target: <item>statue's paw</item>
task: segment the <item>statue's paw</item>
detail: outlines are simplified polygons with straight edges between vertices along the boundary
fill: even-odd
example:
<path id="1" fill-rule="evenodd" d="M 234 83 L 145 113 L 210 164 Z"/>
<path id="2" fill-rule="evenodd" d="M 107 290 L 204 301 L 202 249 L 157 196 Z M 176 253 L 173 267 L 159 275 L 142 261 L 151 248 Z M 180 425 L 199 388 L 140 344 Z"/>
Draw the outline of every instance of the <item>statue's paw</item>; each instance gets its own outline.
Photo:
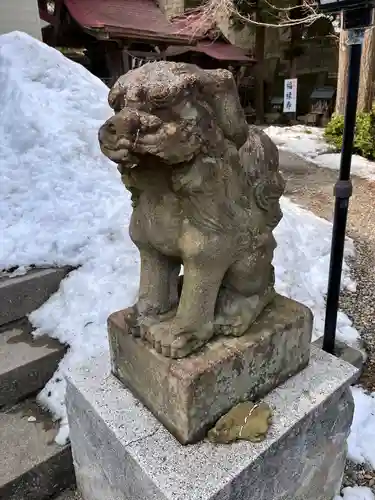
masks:
<path id="1" fill-rule="evenodd" d="M 157 315 L 150 315 L 146 317 L 142 318 L 141 323 L 140 321 L 139 328 L 140 336 L 142 339 L 147 341 L 153 345 L 153 340 L 150 334 L 150 331 L 153 325 L 158 325 L 165 322 L 170 321 L 174 318 L 177 309 L 173 309 L 167 312 Z"/>
<path id="2" fill-rule="evenodd" d="M 249 325 L 243 322 L 241 317 L 236 317 L 234 318 L 228 318 L 224 319 L 222 318 L 218 320 L 215 324 L 215 334 L 218 335 L 231 336 L 238 337 L 243 336 L 247 329 Z"/>
<path id="3" fill-rule="evenodd" d="M 123 311 L 125 319 L 125 321 L 129 327 L 129 332 L 135 337 L 145 338 L 147 331 L 151 325 L 158 323 L 164 319 L 168 319 L 175 314 L 175 310 L 160 314 L 160 309 L 142 300 L 137 302 L 136 304 L 128 308 Z"/>
<path id="4" fill-rule="evenodd" d="M 129 333 L 130 333 L 134 336 L 139 336 L 138 317 L 138 313 L 136 305 L 123 309 L 123 313 L 125 322 L 129 329 Z"/>
<path id="5" fill-rule="evenodd" d="M 198 330 L 180 325 L 175 319 L 149 326 L 146 338 L 151 344 L 157 352 L 167 357 L 176 359 L 185 357 L 203 346 L 213 335 L 213 329 L 212 324 L 203 325 Z"/>
<path id="6" fill-rule="evenodd" d="M 273 299 L 275 295 L 273 288 L 271 288 L 266 290 L 263 295 L 256 295 L 238 300 L 238 298 L 233 299 L 232 305 L 227 303 L 219 312 L 216 316 L 214 321 L 215 335 L 221 335 L 239 337 L 245 334 L 266 307 Z"/>

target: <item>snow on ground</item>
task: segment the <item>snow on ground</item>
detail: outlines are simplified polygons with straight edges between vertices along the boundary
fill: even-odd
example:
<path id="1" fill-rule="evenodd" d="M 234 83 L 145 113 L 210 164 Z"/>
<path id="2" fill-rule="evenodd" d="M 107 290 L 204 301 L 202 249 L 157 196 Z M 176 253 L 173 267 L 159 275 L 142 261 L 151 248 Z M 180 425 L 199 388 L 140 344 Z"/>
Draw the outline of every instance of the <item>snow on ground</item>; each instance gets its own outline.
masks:
<path id="1" fill-rule="evenodd" d="M 375 393 L 370 394 L 366 394 L 362 388 L 353 386 L 352 391 L 355 404 L 355 411 L 350 435 L 348 439 L 348 444 L 349 458 L 356 463 L 367 463 L 375 470 Z"/>
<path id="2" fill-rule="evenodd" d="M 353 155 L 352 160 L 351 173 L 363 178 L 371 180 L 375 180 L 375 161 L 370 161 L 362 157 L 357 155 Z M 340 166 L 340 159 L 341 155 L 336 153 L 332 154 L 323 154 L 316 157 L 313 161 L 319 165 L 330 169 L 339 170 Z"/>
<path id="3" fill-rule="evenodd" d="M 270 126 L 264 130 L 273 140 L 279 148 L 296 154 L 317 165 L 339 171 L 341 154 L 333 152 L 331 146 L 326 143 L 323 136 L 323 129 L 315 127 L 309 127 L 301 125 L 291 126 L 292 127 Z M 367 160 L 361 156 L 353 155 L 351 169 L 352 174 L 371 180 L 375 180 L 375 162 Z"/>
<path id="4" fill-rule="evenodd" d="M 289 127 L 273 126 L 265 128 L 264 132 L 268 134 L 279 148 L 291 151 L 291 152 L 311 160 L 320 154 L 327 153 L 330 149 L 323 137 L 323 130 L 316 127 L 309 127 L 301 125 L 297 125 Z"/>
<path id="5" fill-rule="evenodd" d="M 323 334 L 325 309 L 325 297 L 327 286 L 330 253 L 332 224 L 299 207 L 284 197 L 281 204 L 284 216 L 274 233 L 278 244 L 275 254 L 276 288 L 279 293 L 299 301 L 310 307 L 314 314 L 314 338 L 317 338 Z M 339 312 L 338 317 L 337 332 L 338 338 L 350 344 L 355 345 L 358 338 L 358 332 L 352 327 L 352 323 L 344 313 Z M 348 264 L 344 261 L 342 283 L 344 287 L 354 289 L 355 285 L 350 277 Z M 354 256 L 354 246 L 352 240 L 347 238 L 345 252 L 346 256 Z"/>
<path id="6" fill-rule="evenodd" d="M 375 500 L 375 496 L 374 495 L 369 488 L 365 487 L 348 487 L 343 489 L 343 496 L 338 496 L 333 500 Z"/>
<path id="7" fill-rule="evenodd" d="M 0 184 L 0 269 L 15 266 L 74 264 L 81 266 L 64 280 L 58 292 L 29 318 L 36 328 L 35 336 L 46 333 L 71 346 L 57 372 L 38 398 L 62 423 L 57 441 L 63 443 L 68 435 L 64 398 L 65 388 L 63 373 L 69 371 L 74 374 L 75 367 L 92 356 L 107 356 L 106 319 L 110 313 L 132 303 L 135 299 L 138 282 L 138 254 L 127 233 L 131 205 L 115 167 L 100 154 L 97 138 L 98 127 L 111 114 L 106 100 L 108 89 L 82 67 L 65 58 L 58 52 L 20 32 L 0 36 L 0 106 L 2 110 L 0 126 L 0 159 L 2 180 Z M 284 218 L 275 232 L 278 245 L 275 257 L 277 290 L 310 306 L 315 314 L 315 336 L 322 335 L 326 285 L 330 253 L 331 224 L 283 199 Z M 354 344 L 358 336 L 348 318 L 340 312 L 338 324 L 338 336 Z M 346 264 L 342 284 L 353 287 Z M 353 243 L 347 240 L 346 255 L 353 254 Z"/>
<path id="8" fill-rule="evenodd" d="M 64 392 L 65 386 L 61 376 L 61 371 L 72 369 L 81 361 L 95 353 L 106 350 L 106 319 L 109 314 L 134 300 L 138 282 L 138 255 L 126 231 L 130 212 L 130 202 L 118 175 L 116 167 L 103 156 L 98 147 L 97 130 L 111 112 L 107 103 L 108 88 L 81 66 L 70 61 L 55 50 L 20 32 L 0 36 L 0 165 L 1 171 L 0 194 L 0 269 L 34 264 L 40 266 L 83 265 L 63 282 L 60 289 L 42 309 L 31 316 L 31 320 L 38 329 L 37 334 L 48 333 L 71 346 L 56 375 L 41 394 L 40 400 L 49 407 L 57 418 L 65 418 Z"/>

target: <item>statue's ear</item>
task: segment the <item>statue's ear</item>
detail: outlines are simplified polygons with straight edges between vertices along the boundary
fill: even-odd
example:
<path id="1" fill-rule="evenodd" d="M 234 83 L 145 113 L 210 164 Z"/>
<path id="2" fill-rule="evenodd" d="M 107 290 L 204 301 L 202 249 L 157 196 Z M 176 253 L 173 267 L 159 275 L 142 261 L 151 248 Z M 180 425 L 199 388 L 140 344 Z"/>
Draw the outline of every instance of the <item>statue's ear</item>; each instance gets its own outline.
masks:
<path id="1" fill-rule="evenodd" d="M 210 104 L 216 116 L 218 125 L 222 130 L 226 138 L 234 142 L 238 149 L 244 144 L 248 135 L 248 126 L 243 109 L 241 105 L 235 81 L 230 71 L 221 69 L 215 70 L 205 70 L 203 80 L 205 97 Z"/>
<path id="2" fill-rule="evenodd" d="M 125 106 L 125 89 L 121 87 L 117 81 L 111 89 L 108 95 L 108 102 L 111 108 L 117 113 L 122 110 Z"/>

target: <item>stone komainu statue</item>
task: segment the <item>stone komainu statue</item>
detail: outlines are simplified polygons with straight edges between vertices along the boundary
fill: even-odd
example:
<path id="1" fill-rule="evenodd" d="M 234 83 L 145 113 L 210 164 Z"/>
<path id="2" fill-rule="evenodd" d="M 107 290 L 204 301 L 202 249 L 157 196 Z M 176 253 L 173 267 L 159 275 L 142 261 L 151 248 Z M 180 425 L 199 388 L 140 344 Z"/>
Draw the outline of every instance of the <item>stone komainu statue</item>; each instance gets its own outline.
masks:
<path id="1" fill-rule="evenodd" d="M 272 232 L 282 217 L 279 201 L 284 189 L 284 182 L 278 171 L 278 150 L 266 134 L 254 127 L 249 127 L 240 104 L 234 80 L 228 70 L 203 70 L 193 65 L 169 62 L 148 63 L 121 77 L 109 92 L 109 103 L 116 113 L 99 130 L 99 141 L 103 153 L 118 165 L 123 182 L 132 195 L 133 211 L 130 226 L 130 236 L 140 251 L 141 263 L 139 296 L 137 303 L 126 311 L 126 320 L 134 335 L 139 335 L 165 356 L 176 358 L 187 356 L 217 334 L 242 336 L 274 296 L 274 270 L 272 264 L 275 242 Z M 179 289 L 181 265 L 184 269 L 182 290 Z"/>

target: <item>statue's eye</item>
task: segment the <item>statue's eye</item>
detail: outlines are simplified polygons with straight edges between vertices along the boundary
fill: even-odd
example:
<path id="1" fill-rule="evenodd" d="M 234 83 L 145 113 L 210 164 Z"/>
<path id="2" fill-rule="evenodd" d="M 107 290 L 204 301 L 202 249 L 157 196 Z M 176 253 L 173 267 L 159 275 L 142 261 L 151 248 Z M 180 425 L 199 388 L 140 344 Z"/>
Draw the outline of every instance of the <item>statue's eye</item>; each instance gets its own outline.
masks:
<path id="1" fill-rule="evenodd" d="M 114 124 L 113 123 L 109 123 L 107 126 L 107 131 L 111 134 L 116 134 L 116 128 Z"/>
<path id="2" fill-rule="evenodd" d="M 124 95 L 120 95 L 116 97 L 111 104 L 111 106 L 115 113 L 119 113 L 125 106 L 125 99 Z"/>

